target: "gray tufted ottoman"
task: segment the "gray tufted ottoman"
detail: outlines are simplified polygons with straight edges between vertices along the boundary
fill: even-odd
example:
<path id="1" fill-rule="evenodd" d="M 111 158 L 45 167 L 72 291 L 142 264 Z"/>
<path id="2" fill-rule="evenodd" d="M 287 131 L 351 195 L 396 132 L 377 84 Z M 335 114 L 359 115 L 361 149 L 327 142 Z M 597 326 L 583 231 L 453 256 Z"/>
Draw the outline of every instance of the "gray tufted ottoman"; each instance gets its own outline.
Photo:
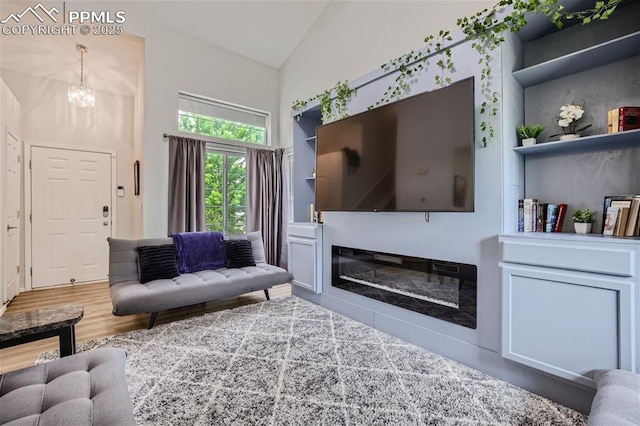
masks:
<path id="1" fill-rule="evenodd" d="M 132 405 L 124 372 L 126 354 L 123 349 L 109 348 L 101 348 L 0 375 L 0 423 L 15 426 L 37 425 L 42 426 L 57 425 L 61 426 L 100 425 L 135 425 Z"/>

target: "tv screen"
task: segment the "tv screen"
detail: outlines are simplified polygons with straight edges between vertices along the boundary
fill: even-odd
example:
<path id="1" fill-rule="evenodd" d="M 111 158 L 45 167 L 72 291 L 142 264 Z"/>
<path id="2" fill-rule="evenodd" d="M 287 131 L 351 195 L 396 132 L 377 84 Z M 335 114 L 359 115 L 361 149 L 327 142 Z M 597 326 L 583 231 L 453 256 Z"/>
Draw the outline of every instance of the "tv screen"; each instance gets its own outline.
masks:
<path id="1" fill-rule="evenodd" d="M 474 210 L 474 111 L 474 81 L 471 77 L 440 89 L 423 93 L 318 127 L 316 133 L 316 208 L 320 211 L 372 211 L 469 212 Z"/>

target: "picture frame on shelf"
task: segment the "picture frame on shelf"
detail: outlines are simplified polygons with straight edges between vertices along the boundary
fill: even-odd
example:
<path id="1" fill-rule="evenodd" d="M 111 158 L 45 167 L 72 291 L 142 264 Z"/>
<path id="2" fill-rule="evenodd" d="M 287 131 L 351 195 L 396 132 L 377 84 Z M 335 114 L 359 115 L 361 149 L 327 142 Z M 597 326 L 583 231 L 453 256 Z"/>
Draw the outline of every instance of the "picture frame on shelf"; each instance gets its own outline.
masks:
<path id="1" fill-rule="evenodd" d="M 618 207 L 614 206 L 608 206 L 603 227 L 603 235 L 608 235 L 613 236 L 617 219 L 618 213 Z"/>
<path id="2" fill-rule="evenodd" d="M 635 194 L 628 194 L 626 195 L 610 195 L 604 197 L 603 210 L 602 224 L 603 228 L 602 231 L 604 232 L 605 225 L 608 207 L 615 206 L 619 208 L 630 208 Z"/>

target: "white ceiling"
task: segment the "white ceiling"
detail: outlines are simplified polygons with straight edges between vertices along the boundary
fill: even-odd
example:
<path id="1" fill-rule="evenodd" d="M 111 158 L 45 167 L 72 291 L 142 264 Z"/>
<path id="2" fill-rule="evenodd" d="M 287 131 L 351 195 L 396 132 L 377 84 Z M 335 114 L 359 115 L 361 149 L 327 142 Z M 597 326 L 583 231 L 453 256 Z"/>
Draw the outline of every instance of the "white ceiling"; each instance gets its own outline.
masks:
<path id="1" fill-rule="evenodd" d="M 0 66 L 4 68 L 37 76 L 76 84 L 80 84 L 80 52 L 75 48 L 79 42 L 87 47 L 88 51 L 84 56 L 84 84 L 92 88 L 128 96 L 135 96 L 138 84 L 138 71 L 143 60 L 144 47 L 140 38 L 127 35 L 115 37 L 64 36 L 58 35 L 50 37 L 36 36 L 3 37 L 1 49 Z"/>
<path id="2" fill-rule="evenodd" d="M 206 42 L 226 49 L 241 55 L 276 68 L 281 67 L 329 2 L 325 0 L 252 0 L 216 1 L 175 1 L 153 2 L 153 13 L 149 12 L 149 2 L 140 1 L 122 3 L 125 11 L 184 33 Z"/>
<path id="3" fill-rule="evenodd" d="M 280 1 L 276 0 L 248 1 L 243 0 L 227 1 L 210 0 L 206 1 L 139 1 L 117 2 L 128 15 L 141 16 L 150 21 L 179 31 L 206 42 L 276 68 L 280 68 L 327 5 L 329 1 L 303 0 Z M 142 39 L 129 35 L 114 37 L 76 35 L 72 36 L 2 36 L 0 48 L 0 66 L 11 70 L 67 82 L 80 82 L 80 55 L 75 46 L 79 43 L 88 46 L 88 52 L 85 56 L 85 84 L 96 89 L 132 96 L 136 93 L 138 82 L 138 72 L 144 53 L 144 43 Z M 1 0 L 0 5 L 0 18 L 4 19 L 11 12 L 20 13 L 30 2 Z"/>

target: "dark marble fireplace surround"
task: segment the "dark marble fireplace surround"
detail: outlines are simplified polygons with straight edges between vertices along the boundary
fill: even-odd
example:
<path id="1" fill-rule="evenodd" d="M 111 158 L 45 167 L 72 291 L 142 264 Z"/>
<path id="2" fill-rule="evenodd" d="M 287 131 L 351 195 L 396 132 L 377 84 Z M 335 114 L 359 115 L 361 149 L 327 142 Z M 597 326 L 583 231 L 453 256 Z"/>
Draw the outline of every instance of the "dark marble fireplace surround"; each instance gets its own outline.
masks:
<path id="1" fill-rule="evenodd" d="M 407 256 L 339 246 L 332 246 L 332 286 L 344 290 L 463 326 L 475 329 L 477 325 L 477 269 L 475 265 L 432 259 Z"/>

